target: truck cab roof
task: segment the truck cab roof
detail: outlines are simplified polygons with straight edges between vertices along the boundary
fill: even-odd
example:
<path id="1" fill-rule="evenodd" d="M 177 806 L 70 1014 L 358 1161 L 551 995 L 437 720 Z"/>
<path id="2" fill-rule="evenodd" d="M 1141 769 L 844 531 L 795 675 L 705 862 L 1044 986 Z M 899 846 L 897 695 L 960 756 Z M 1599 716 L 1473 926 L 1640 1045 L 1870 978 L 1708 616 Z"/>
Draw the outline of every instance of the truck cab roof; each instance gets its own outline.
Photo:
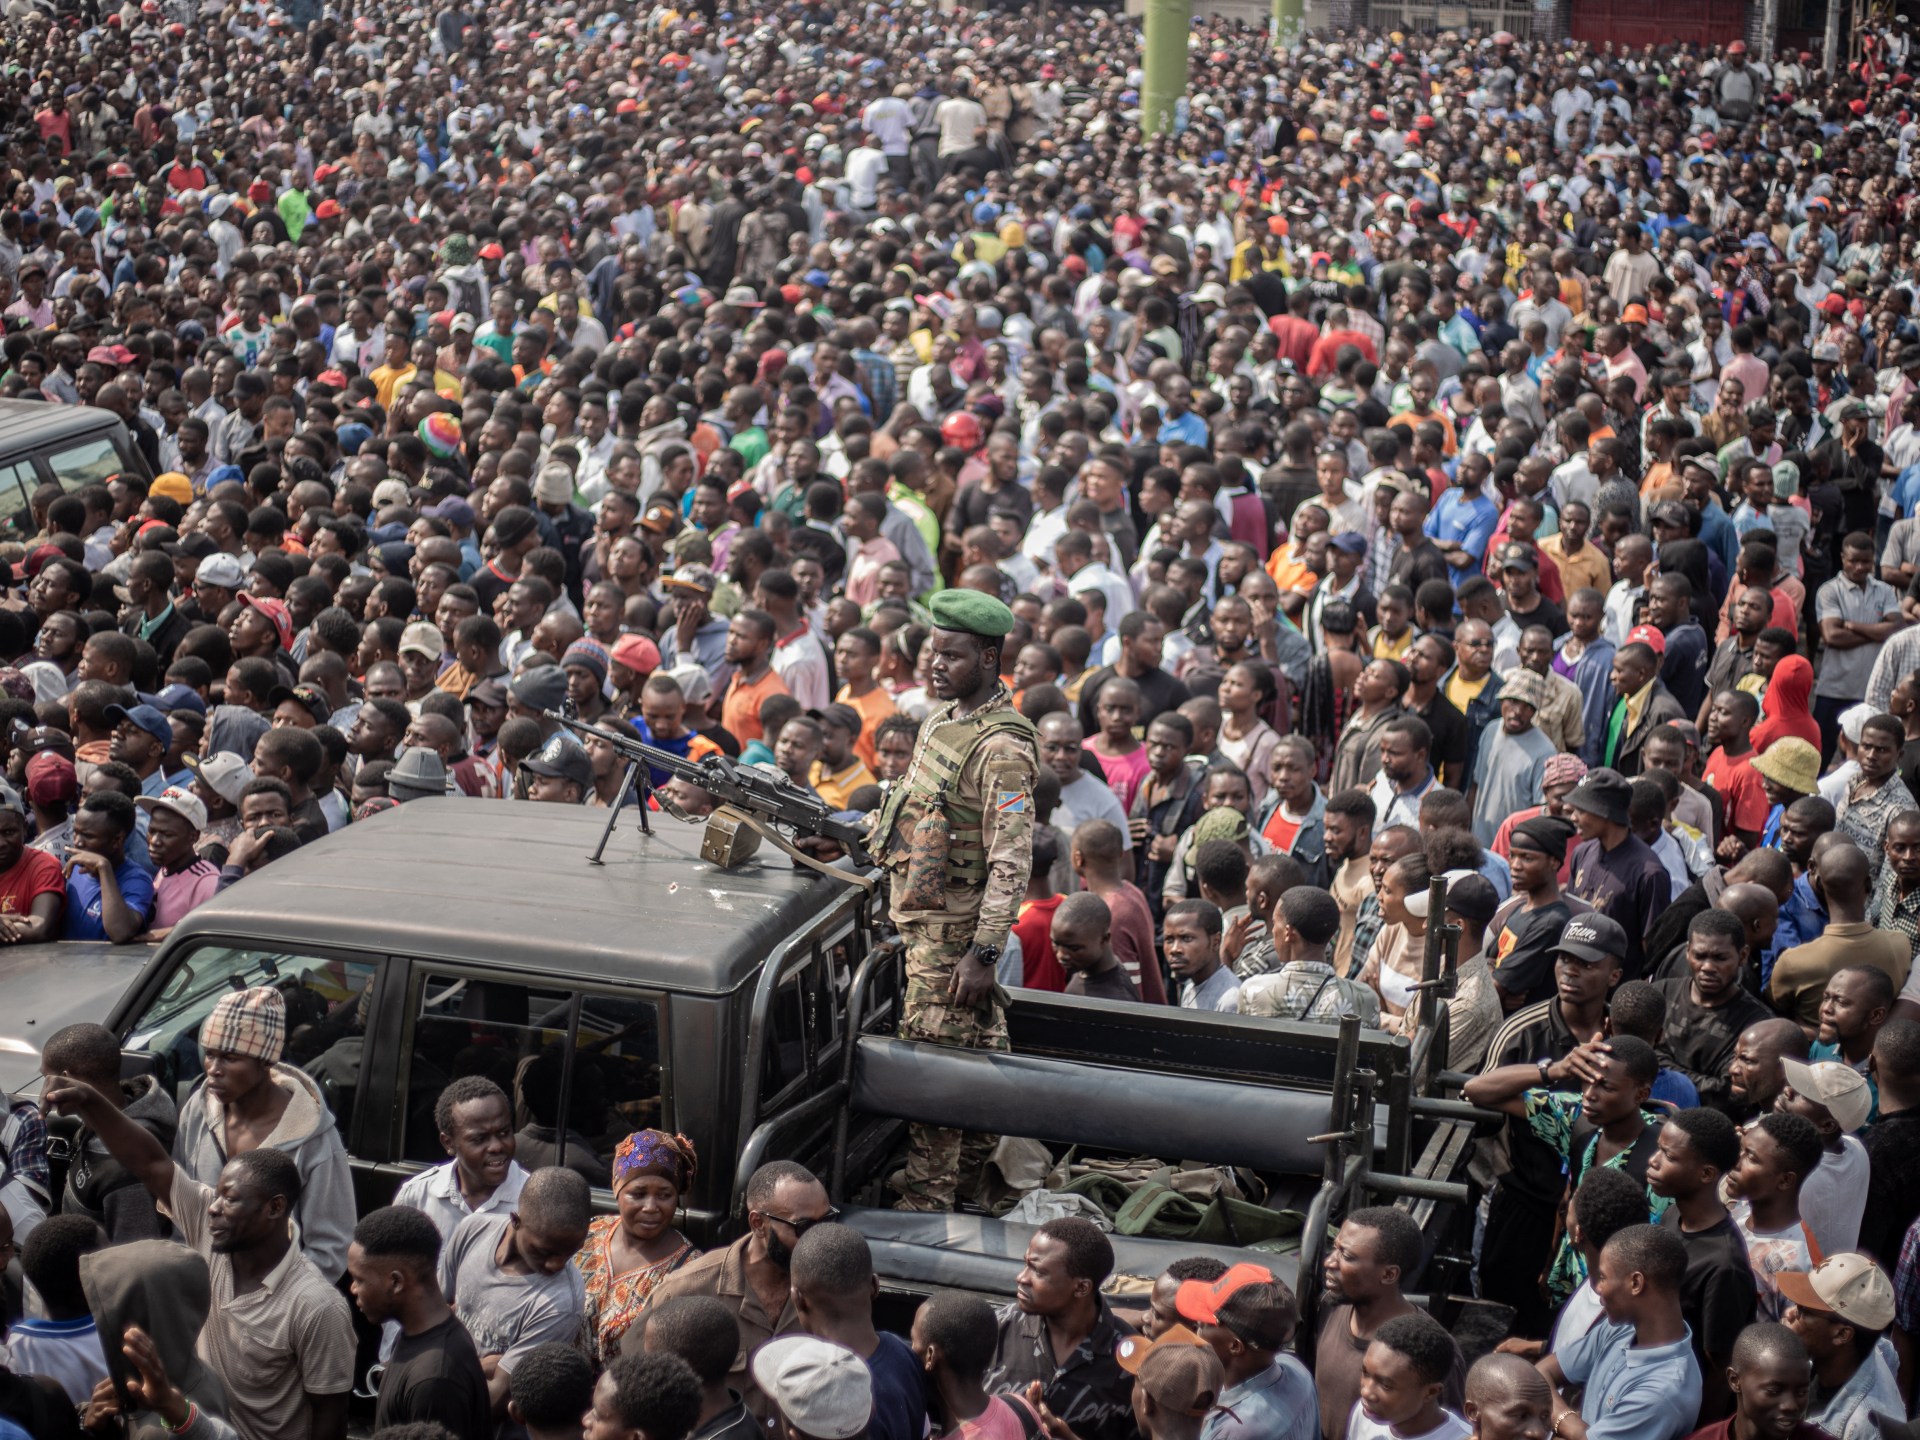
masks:
<path id="1" fill-rule="evenodd" d="M 10 448 L 23 440 L 35 444 L 56 441 L 97 432 L 122 428 L 122 423 L 114 413 L 98 407 L 42 403 L 37 401 L 0 400 L 0 452 Z"/>
<path id="2" fill-rule="evenodd" d="M 530 802 L 448 798 L 414 801 L 314 843 L 200 906 L 175 929 L 170 948 L 197 936 L 242 935 L 255 942 L 398 946 L 419 957 L 524 966 L 529 938 L 538 937 L 546 970 L 589 979 L 637 981 L 683 993 L 726 994 L 749 982 L 770 951 L 820 915 L 824 882 L 773 853 L 724 871 L 699 858 L 701 829 L 659 814 L 649 835 L 640 833 L 637 815 L 619 824 L 598 867 L 586 861 L 605 821 L 604 810 Z M 524 878 L 524 884 L 502 884 L 502 866 Z"/>

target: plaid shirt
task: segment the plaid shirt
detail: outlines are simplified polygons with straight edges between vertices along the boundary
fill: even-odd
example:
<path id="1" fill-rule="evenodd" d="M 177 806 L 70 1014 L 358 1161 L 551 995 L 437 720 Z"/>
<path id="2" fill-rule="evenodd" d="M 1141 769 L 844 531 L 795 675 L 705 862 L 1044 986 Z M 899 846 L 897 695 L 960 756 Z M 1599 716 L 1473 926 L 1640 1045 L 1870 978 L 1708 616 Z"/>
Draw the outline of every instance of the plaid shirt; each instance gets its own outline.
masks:
<path id="1" fill-rule="evenodd" d="M 50 1175 L 48 1151 L 48 1130 L 39 1107 L 31 1101 L 23 1101 L 13 1107 L 0 1127 L 0 1150 L 4 1151 L 6 1183 L 18 1182 L 32 1191 L 43 1206 L 49 1202 Z"/>
<path id="2" fill-rule="evenodd" d="M 1916 1220 L 1905 1233 L 1893 1281 L 1896 1303 L 1896 1323 L 1905 1331 L 1920 1329 L 1920 1220 Z"/>
<path id="3" fill-rule="evenodd" d="M 1352 960 L 1349 977 L 1359 976 L 1373 943 L 1384 923 L 1382 908 L 1377 894 L 1369 894 L 1361 901 L 1356 917 L 1353 935 Z"/>
<path id="4" fill-rule="evenodd" d="M 1869 917 L 1879 928 L 1894 931 L 1905 937 L 1911 949 L 1920 953 L 1920 885 L 1904 895 L 1899 893 L 1898 882 L 1892 866 L 1884 866 L 1873 897 L 1872 912 Z"/>
<path id="5" fill-rule="evenodd" d="M 891 416 L 898 399 L 900 384 L 897 369 L 892 361 L 872 350 L 863 348 L 852 350 L 852 356 L 861 378 L 862 385 L 872 405 L 871 418 L 876 426 L 883 424 Z"/>

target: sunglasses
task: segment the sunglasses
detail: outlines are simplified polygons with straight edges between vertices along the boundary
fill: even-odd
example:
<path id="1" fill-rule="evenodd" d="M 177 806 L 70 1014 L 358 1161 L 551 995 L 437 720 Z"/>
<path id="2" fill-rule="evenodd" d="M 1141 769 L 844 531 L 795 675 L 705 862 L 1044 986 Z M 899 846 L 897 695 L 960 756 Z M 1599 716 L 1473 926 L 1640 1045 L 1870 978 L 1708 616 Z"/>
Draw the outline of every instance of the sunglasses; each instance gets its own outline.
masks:
<path id="1" fill-rule="evenodd" d="M 765 1211 L 759 1212 L 765 1219 L 782 1224 L 792 1230 L 797 1237 L 803 1236 L 811 1229 L 818 1225 L 838 1222 L 843 1214 L 839 1209 L 830 1207 L 826 1213 L 817 1217 L 802 1219 L 795 1219 L 781 1216 Z"/>

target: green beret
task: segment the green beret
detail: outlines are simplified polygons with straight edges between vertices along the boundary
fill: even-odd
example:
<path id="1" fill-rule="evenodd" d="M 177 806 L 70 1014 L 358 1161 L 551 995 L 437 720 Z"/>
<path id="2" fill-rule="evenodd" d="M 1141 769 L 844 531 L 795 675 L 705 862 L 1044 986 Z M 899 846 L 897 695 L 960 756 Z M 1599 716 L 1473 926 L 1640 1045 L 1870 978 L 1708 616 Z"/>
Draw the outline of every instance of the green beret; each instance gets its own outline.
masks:
<path id="1" fill-rule="evenodd" d="M 997 598 L 970 589 L 948 589 L 935 594 L 927 604 L 934 625 L 938 628 L 964 632 L 991 639 L 1003 639 L 1011 629 L 1015 618 L 1010 608 Z"/>

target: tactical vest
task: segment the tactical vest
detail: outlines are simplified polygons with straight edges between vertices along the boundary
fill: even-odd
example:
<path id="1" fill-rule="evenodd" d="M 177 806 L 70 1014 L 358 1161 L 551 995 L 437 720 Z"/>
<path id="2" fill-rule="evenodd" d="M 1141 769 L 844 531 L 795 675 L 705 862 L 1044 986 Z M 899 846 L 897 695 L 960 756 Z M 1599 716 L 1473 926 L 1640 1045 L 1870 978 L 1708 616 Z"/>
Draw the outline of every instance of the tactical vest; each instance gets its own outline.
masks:
<path id="1" fill-rule="evenodd" d="M 962 797 L 958 788 L 961 771 L 977 745 L 994 734 L 1015 731 L 1037 747 L 1037 732 L 1031 721 L 1005 703 L 991 704 L 965 718 L 937 720 L 923 733 L 906 776 L 888 789 L 874 833 L 883 842 L 882 863 L 888 870 L 906 868 L 916 826 L 923 815 L 936 810 L 945 815 L 950 827 L 946 864 L 948 885 L 983 886 L 988 873 L 983 823 L 983 797 Z"/>

